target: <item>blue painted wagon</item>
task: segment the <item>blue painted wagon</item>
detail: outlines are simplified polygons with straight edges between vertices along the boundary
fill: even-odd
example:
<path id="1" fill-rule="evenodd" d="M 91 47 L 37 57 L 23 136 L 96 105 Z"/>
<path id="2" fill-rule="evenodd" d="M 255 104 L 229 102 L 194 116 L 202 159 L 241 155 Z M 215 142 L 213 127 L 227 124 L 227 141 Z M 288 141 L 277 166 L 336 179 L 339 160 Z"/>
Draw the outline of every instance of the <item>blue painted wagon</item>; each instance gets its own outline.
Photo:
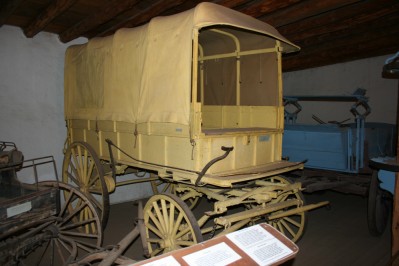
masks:
<path id="1" fill-rule="evenodd" d="M 304 162 L 305 169 L 295 173 L 296 180 L 300 181 L 307 192 L 312 192 L 330 189 L 340 192 L 368 196 L 368 220 L 370 234 L 379 235 L 384 231 L 388 215 L 389 198 L 393 197 L 379 188 L 376 172 L 368 166 L 380 158 L 387 158 L 394 156 L 396 152 L 396 128 L 394 124 L 365 122 L 367 115 L 372 111 L 368 105 L 368 99 L 365 95 L 365 90 L 357 89 L 353 95 L 341 96 L 285 96 L 286 114 L 286 122 L 283 143 L 283 156 L 290 160 Z M 344 102 L 352 103 L 350 110 L 354 117 L 354 123 L 336 122 L 327 123 L 314 115 L 312 116 L 319 124 L 302 124 L 296 123 L 297 117 L 302 109 L 299 101 Z M 382 170 L 380 175 L 387 175 Z"/>

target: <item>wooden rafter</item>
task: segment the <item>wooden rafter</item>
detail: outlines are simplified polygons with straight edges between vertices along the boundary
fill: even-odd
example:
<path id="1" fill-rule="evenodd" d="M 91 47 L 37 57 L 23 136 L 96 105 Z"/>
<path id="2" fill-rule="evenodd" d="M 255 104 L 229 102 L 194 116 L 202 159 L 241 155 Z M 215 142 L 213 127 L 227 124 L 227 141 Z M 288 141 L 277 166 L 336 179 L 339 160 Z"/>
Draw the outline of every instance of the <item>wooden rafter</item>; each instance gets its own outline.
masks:
<path id="1" fill-rule="evenodd" d="M 261 20 L 266 22 L 275 27 L 279 27 L 300 21 L 300 20 L 308 18 L 326 12 L 330 11 L 347 6 L 354 3 L 359 2 L 359 0 L 334 0 L 314 1 L 302 1 L 289 6 L 289 7 L 278 11 L 271 14 L 267 14 L 258 18 Z"/>
<path id="2" fill-rule="evenodd" d="M 148 5 L 146 9 L 133 8 L 132 13 L 135 14 L 124 19 L 118 23 L 113 25 L 107 28 L 101 32 L 94 35 L 88 35 L 89 38 L 97 36 L 105 36 L 115 31 L 119 28 L 130 28 L 141 25 L 148 21 L 152 18 L 159 15 L 166 10 L 179 5 L 185 1 L 183 0 L 160 0 L 150 5 Z"/>
<path id="3" fill-rule="evenodd" d="M 284 59 L 283 67 L 284 71 L 289 71 L 322 66 L 337 63 L 349 61 L 361 58 L 383 55 L 396 52 L 399 46 L 399 29 L 395 27 L 390 27 L 388 28 L 381 25 L 380 28 L 375 28 L 366 32 L 360 29 L 353 31 L 348 30 L 337 33 L 334 37 L 330 36 L 330 38 L 334 38 L 334 40 L 329 42 L 319 38 L 314 41 L 312 45 L 302 45 L 303 49 L 295 56 L 289 56 Z M 367 38 L 363 37 L 367 34 Z"/>
<path id="4" fill-rule="evenodd" d="M 51 2 L 51 3 L 41 14 L 24 29 L 24 34 L 29 38 L 34 36 L 46 27 L 51 21 L 74 5 L 77 0 L 58 0 Z"/>
<path id="5" fill-rule="evenodd" d="M 6 21 L 13 13 L 23 1 L 24 0 L 2 0 L 0 3 L 0 27 L 4 25 Z"/>
<path id="6" fill-rule="evenodd" d="M 358 7 L 358 5 L 346 8 L 339 12 L 329 12 L 325 14 L 307 19 L 294 24 L 292 24 L 278 28 L 279 32 L 288 38 L 293 42 L 310 39 L 315 36 L 327 34 L 346 29 L 364 25 L 366 30 L 372 26 L 372 22 L 380 18 L 379 22 L 385 26 L 390 26 L 388 16 L 392 14 L 399 14 L 399 2 L 390 0 L 388 1 L 372 1 L 363 3 L 360 5 L 364 5 L 364 9 Z M 366 14 L 362 13 L 365 9 L 374 11 Z M 391 3 L 384 6 L 382 2 L 387 2 Z"/>
<path id="7" fill-rule="evenodd" d="M 139 0 L 127 0 L 123 1 L 115 0 L 111 2 L 99 12 L 92 15 L 76 24 L 59 35 L 60 40 L 65 43 L 83 35 L 87 32 L 95 27 L 100 25 L 110 20 L 116 16 L 130 9 L 135 5 L 136 5 Z"/>
<path id="8" fill-rule="evenodd" d="M 255 2 L 257 3 L 250 3 L 238 9 L 238 11 L 239 11 L 253 17 L 258 18 L 263 16 L 267 16 L 268 14 L 276 11 L 280 9 L 286 8 L 289 6 L 297 3 L 302 1 L 304 0 L 295 0 L 285 1 L 277 0 L 273 0 L 267 1 L 259 0 Z"/>

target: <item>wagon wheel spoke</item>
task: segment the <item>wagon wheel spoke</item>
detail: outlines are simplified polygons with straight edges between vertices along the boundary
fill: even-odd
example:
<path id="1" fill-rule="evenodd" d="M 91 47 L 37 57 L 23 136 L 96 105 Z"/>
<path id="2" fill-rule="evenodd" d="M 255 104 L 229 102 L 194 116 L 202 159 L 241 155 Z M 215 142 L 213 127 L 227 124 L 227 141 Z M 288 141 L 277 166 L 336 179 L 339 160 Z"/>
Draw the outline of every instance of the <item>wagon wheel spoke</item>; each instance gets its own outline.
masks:
<path id="1" fill-rule="evenodd" d="M 296 236 L 295 235 L 295 233 L 292 228 L 288 225 L 284 219 L 282 219 L 281 222 L 282 227 L 287 231 L 289 232 L 292 237 Z"/>
<path id="2" fill-rule="evenodd" d="M 52 241 L 47 241 L 43 247 L 42 250 L 36 251 L 36 253 L 39 253 L 38 258 L 35 262 L 32 263 L 35 265 L 41 265 L 41 262 L 45 259 L 46 255 L 46 254 L 51 247 L 51 254 L 54 254 L 53 250 Z M 30 261 L 29 257 L 28 258 Z"/>
<path id="3" fill-rule="evenodd" d="M 148 226 L 151 231 L 156 234 L 160 237 L 162 237 L 162 232 L 160 230 L 165 231 L 164 230 L 160 223 L 159 224 L 159 220 L 155 217 L 153 213 L 148 213 L 149 219 L 148 217 L 149 221 Z M 159 231 L 158 228 L 160 229 Z"/>
<path id="4" fill-rule="evenodd" d="M 166 193 L 158 194 L 150 198 L 144 208 L 144 222 L 146 230 L 146 238 L 150 255 L 153 256 L 180 248 L 185 246 L 189 246 L 202 241 L 202 237 L 200 229 L 196 220 L 192 213 L 184 202 L 175 195 Z"/>
<path id="5" fill-rule="evenodd" d="M 57 254 L 60 259 L 61 259 L 63 265 L 64 263 L 65 265 L 66 260 L 65 258 L 65 254 L 63 252 L 60 244 L 60 240 L 58 239 L 54 239 L 53 242 L 56 248 Z M 69 250 L 67 249 L 66 249 L 67 251 Z"/>
<path id="6" fill-rule="evenodd" d="M 298 222 L 288 217 L 284 217 L 284 220 L 288 222 L 294 226 L 298 228 L 301 227 L 301 224 Z"/>
<path id="7" fill-rule="evenodd" d="M 65 183 L 73 185 L 83 192 L 95 205 L 99 210 L 103 227 L 104 229 L 108 220 L 109 210 L 109 194 L 104 175 L 104 170 L 96 153 L 90 145 L 84 142 L 73 142 L 68 148 L 64 157 L 62 176 Z M 74 219 L 88 219 L 87 213 L 82 213 L 81 217 L 77 217 Z M 88 227 L 85 227 L 86 231 L 93 230 Z M 95 198 L 92 194 L 93 193 L 97 195 Z"/>
<path id="8" fill-rule="evenodd" d="M 38 233 L 44 237 L 41 238 L 43 242 L 36 249 L 31 251 L 31 255 L 20 262 L 30 265 L 62 265 L 70 263 L 78 256 L 82 256 L 92 252 L 96 249 L 101 246 L 102 240 L 102 231 L 100 218 L 95 207 L 84 194 L 75 188 L 67 184 L 53 181 L 39 182 L 39 186 L 48 187 L 53 187 L 58 189 L 60 204 L 59 212 L 57 215 L 57 219 L 50 223 L 40 231 Z M 86 232 L 87 227 L 89 228 L 89 232 Z M 39 258 L 36 262 L 34 258 Z M 84 213 L 83 217 L 80 213 Z M 77 217 L 80 219 L 75 219 Z"/>
<path id="9" fill-rule="evenodd" d="M 180 213 L 177 218 L 172 233 L 173 235 L 177 235 L 177 230 L 178 232 L 179 227 L 184 216 L 184 214 L 182 213 Z"/>
<path id="10" fill-rule="evenodd" d="M 152 257 L 156 256 L 165 250 L 161 248 L 158 248 L 156 249 L 150 253 L 150 257 Z"/>

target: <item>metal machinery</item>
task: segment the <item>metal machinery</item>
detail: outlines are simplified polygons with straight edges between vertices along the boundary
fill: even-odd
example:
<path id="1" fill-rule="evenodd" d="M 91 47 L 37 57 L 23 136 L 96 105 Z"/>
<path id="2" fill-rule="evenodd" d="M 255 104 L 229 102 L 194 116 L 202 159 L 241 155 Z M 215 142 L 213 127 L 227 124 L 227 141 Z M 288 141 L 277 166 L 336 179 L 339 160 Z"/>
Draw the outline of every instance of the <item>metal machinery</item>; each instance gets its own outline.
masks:
<path id="1" fill-rule="evenodd" d="M 68 130 L 62 174 L 63 181 L 76 186 L 89 197 L 96 199 L 104 225 L 108 217 L 109 195 L 116 187 L 137 182 L 151 181 L 155 192 L 160 180 L 166 193 L 154 194 L 144 207 L 144 222 L 147 232 L 148 254 L 152 256 L 201 241 L 203 233 L 225 234 L 261 220 L 270 223 L 294 241 L 300 239 L 305 225 L 305 212 L 328 203 L 305 205 L 302 196 L 300 183 L 293 183 L 280 174 L 303 168 L 303 163 L 282 161 L 282 138 L 284 123 L 281 71 L 282 54 L 300 50 L 269 25 L 238 12 L 211 3 L 203 2 L 193 9 L 173 16 L 153 18 L 150 23 L 137 28 L 119 30 L 112 36 L 91 39 L 87 44 L 71 46 L 67 49 L 65 64 L 65 115 Z M 190 210 L 201 197 L 206 197 L 214 206 L 201 217 L 196 219 Z M 148 172 L 143 178 L 119 182 L 117 176 L 133 172 Z M 240 205 L 244 209 L 236 214 L 229 211 Z"/>
<path id="2" fill-rule="evenodd" d="M 77 256 L 82 256 L 93 251 L 96 246 L 100 246 L 102 242 L 101 222 L 95 207 L 82 192 L 71 186 L 57 181 L 41 181 L 39 173 L 53 170 L 52 180 L 57 178 L 55 162 L 52 156 L 23 161 L 23 155 L 12 142 L 0 142 L 0 264 L 5 266 L 12 265 L 65 265 L 75 260 Z M 21 182 L 17 176 L 17 172 L 28 178 L 27 182 Z"/>

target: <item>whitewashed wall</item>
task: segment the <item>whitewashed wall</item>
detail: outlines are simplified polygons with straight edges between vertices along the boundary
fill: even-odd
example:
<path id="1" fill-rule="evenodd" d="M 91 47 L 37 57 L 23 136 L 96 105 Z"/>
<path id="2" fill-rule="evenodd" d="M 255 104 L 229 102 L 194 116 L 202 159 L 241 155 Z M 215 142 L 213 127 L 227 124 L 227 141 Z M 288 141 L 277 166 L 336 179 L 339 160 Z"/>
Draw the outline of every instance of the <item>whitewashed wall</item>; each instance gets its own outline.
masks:
<path id="1" fill-rule="evenodd" d="M 386 59 L 393 55 L 389 55 L 360 60 L 299 71 L 283 73 L 284 91 L 284 95 L 351 95 L 358 88 L 366 89 L 366 94 L 369 98 L 369 105 L 371 108 L 371 113 L 365 120 L 369 122 L 382 122 L 395 124 L 396 120 L 396 108 L 398 99 L 397 95 L 398 91 L 398 80 L 392 79 L 385 79 L 381 77 L 382 68 Z M 297 122 L 316 124 L 317 122 L 311 118 L 313 113 L 324 121 L 342 121 L 348 118 L 354 119 L 349 110 L 353 103 L 348 104 L 317 102 L 300 102 L 304 109 L 299 114 Z M 358 111 L 365 111 L 359 107 Z"/>
<path id="2" fill-rule="evenodd" d="M 33 38 L 26 38 L 18 27 L 4 26 L 0 29 L 0 135 L 0 140 L 15 142 L 18 148 L 24 153 L 25 159 L 30 159 L 50 155 L 54 156 L 57 163 L 58 173 L 60 177 L 63 158 L 63 149 L 66 136 L 66 130 L 63 112 L 64 112 L 63 87 L 64 55 L 66 49 L 69 45 L 86 42 L 85 37 L 66 44 L 61 43 L 56 34 L 40 33 Z M 127 201 L 145 197 L 151 195 L 149 184 L 139 184 L 134 187 L 130 186 L 120 187 L 111 197 L 111 202 Z M 47 175 L 49 171 L 45 169 L 42 174 Z"/>

